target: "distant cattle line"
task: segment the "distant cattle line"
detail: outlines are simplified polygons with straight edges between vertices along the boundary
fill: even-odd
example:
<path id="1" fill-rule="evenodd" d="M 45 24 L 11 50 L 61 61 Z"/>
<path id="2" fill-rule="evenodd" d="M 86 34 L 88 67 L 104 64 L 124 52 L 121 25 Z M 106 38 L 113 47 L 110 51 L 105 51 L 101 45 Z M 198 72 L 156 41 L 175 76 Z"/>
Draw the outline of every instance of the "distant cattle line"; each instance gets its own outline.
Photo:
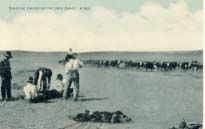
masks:
<path id="1" fill-rule="evenodd" d="M 194 71 L 202 71 L 203 67 L 203 65 L 197 62 L 168 62 L 146 61 L 142 61 L 124 60 L 85 60 L 84 62 L 86 66 L 96 67 L 101 68 L 106 68 L 110 67 L 122 69 L 135 69 L 137 70 L 144 69 L 147 71 L 151 71 L 155 69 L 157 70 L 164 71 L 170 71 L 181 68 L 180 69 L 185 71 L 189 70 Z"/>
<path id="2" fill-rule="evenodd" d="M 195 71 L 199 72 L 203 70 L 203 64 L 199 63 L 198 61 L 184 62 L 177 62 L 171 61 L 173 62 L 168 62 L 160 61 L 162 62 L 154 61 L 145 61 L 127 60 L 83 60 L 84 64 L 88 67 L 105 68 L 113 68 L 124 69 L 141 70 L 151 71 L 155 70 L 160 71 L 172 71 L 177 69 L 181 69 L 183 71 Z M 61 60 L 58 62 L 63 64 L 66 63 L 62 60 Z"/>

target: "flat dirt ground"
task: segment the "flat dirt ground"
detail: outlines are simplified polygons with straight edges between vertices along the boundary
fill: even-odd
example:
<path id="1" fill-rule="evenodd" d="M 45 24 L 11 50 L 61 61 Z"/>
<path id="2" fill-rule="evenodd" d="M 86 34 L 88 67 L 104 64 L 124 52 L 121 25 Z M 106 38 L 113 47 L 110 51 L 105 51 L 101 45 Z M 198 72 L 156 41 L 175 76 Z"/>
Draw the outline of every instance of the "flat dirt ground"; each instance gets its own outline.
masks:
<path id="1" fill-rule="evenodd" d="M 13 101 L 9 102 L 5 101 L 0 103 L 0 129 L 58 129 L 62 128 L 69 129 L 167 129 L 174 125 L 178 125 L 184 119 L 189 122 L 191 121 L 202 122 L 202 82 L 202 72 L 184 72 L 179 70 L 168 72 L 162 72 L 158 71 L 150 72 L 141 71 L 123 70 L 108 68 L 107 69 L 101 68 L 85 68 L 80 69 L 80 94 L 79 101 L 75 102 L 71 100 L 52 99 L 45 103 L 41 103 L 33 104 L 29 103 L 24 100 Z M 37 62 L 36 59 L 30 60 L 29 56 L 24 58 L 16 58 L 12 61 L 13 81 L 12 79 L 13 87 L 12 92 L 14 97 L 23 94 L 22 88 L 25 84 L 29 76 L 33 74 L 32 70 L 36 68 L 39 64 L 43 64 L 43 65 L 53 69 L 52 88 L 55 88 L 56 82 L 56 74 L 60 73 L 64 73 L 64 67 L 50 61 L 41 60 Z M 67 117 L 70 115 L 74 115 L 80 112 L 84 112 L 86 109 L 93 111 L 108 111 L 113 112 L 119 110 L 128 116 L 132 118 L 132 122 L 125 124 L 115 124 L 89 123 L 77 123 Z"/>
<path id="2" fill-rule="evenodd" d="M 202 78 L 200 73 L 188 72 L 166 72 L 168 73 L 160 72 L 141 72 L 112 69 L 83 68 L 80 72 L 81 76 L 80 85 L 80 97 L 78 102 L 74 102 L 71 100 L 67 100 L 56 99 L 48 101 L 48 103 L 44 103 L 30 104 L 23 100 L 8 102 L 0 102 L 0 129 L 56 129 L 68 126 L 76 122 L 68 119 L 68 115 L 74 115 L 87 109 L 91 111 L 115 111 L 119 110 L 126 114 L 133 119 L 133 122 L 126 124 L 111 124 L 89 123 L 79 123 L 67 128 L 80 129 L 98 129 L 96 128 L 105 129 L 148 129 L 167 129 L 171 126 L 179 123 L 183 118 L 188 121 L 195 121 L 202 122 Z M 21 90 L 14 89 L 13 92 L 14 96 L 18 94 L 23 94 Z"/>

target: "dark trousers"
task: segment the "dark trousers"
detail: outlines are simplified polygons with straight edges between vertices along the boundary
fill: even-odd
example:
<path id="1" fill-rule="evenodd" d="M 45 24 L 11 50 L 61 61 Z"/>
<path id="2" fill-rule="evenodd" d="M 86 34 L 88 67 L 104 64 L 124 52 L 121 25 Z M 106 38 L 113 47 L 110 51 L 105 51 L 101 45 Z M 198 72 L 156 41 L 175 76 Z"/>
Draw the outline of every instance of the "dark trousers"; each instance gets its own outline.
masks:
<path id="1" fill-rule="evenodd" d="M 41 93 L 46 94 L 47 89 L 47 85 L 48 85 L 46 80 L 41 80 L 41 84 L 39 85 L 41 85 L 40 92 L 43 92 Z"/>
<path id="2" fill-rule="evenodd" d="M 79 73 L 76 71 L 72 72 L 67 74 L 66 83 L 64 89 L 63 97 L 66 98 L 68 98 L 70 93 L 74 92 L 73 93 L 73 99 L 77 99 L 79 94 Z M 72 83 L 74 83 L 74 87 L 72 92 L 72 89 L 69 87 L 71 87 Z"/>
<path id="3" fill-rule="evenodd" d="M 64 89 L 63 97 L 67 98 L 72 96 L 71 95 L 73 92 L 73 98 L 76 99 L 78 97 L 79 93 L 79 78 L 70 78 L 67 82 Z M 70 88 L 73 82 L 74 84 L 74 89 L 72 89 Z"/>
<path id="4" fill-rule="evenodd" d="M 9 79 L 2 79 L 1 92 L 2 99 L 5 99 L 7 95 L 7 99 L 8 97 L 10 100 L 11 96 L 11 80 Z"/>

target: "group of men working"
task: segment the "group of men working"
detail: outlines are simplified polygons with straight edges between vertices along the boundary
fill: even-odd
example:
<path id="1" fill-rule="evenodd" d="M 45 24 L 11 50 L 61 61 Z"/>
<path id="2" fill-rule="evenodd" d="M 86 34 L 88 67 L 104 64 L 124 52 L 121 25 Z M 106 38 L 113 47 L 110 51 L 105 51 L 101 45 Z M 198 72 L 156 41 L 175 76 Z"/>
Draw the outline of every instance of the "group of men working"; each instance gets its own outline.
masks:
<path id="1" fill-rule="evenodd" d="M 53 74 L 51 69 L 43 67 L 38 68 L 35 72 L 34 77 L 30 76 L 28 81 L 27 82 L 26 86 L 22 87 L 25 94 L 25 98 L 28 100 L 35 102 L 37 101 L 41 101 L 43 99 L 64 97 L 62 98 L 67 99 L 72 96 L 74 101 L 77 101 L 79 93 L 79 74 L 78 70 L 83 66 L 83 64 L 80 60 L 76 58 L 76 53 L 73 53 L 71 48 L 70 50 L 66 56 L 65 59 L 66 64 L 65 65 L 65 76 L 64 78 L 62 74 L 58 74 L 56 78 L 59 82 L 60 85 L 56 86 L 59 88 L 58 90 L 54 89 L 50 90 L 51 82 L 51 78 Z M 4 54 L 5 59 L 3 59 L 0 63 L 0 74 L 2 81 L 1 88 L 1 92 L 2 100 L 10 100 L 12 99 L 11 92 L 11 81 L 12 77 L 10 64 L 9 59 L 13 58 L 12 57 L 12 53 L 10 51 L 6 51 Z M 74 86 L 72 88 L 71 86 L 73 82 Z"/>

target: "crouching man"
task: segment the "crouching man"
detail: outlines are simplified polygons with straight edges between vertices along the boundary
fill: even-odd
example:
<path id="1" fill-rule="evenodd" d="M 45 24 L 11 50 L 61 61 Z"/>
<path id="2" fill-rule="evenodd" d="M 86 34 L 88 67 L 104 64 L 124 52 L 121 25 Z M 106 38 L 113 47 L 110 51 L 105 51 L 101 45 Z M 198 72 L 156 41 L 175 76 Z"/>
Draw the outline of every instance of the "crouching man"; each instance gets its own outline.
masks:
<path id="1" fill-rule="evenodd" d="M 63 97 L 63 94 L 66 83 L 66 79 L 64 79 L 62 74 L 58 74 L 56 78 L 57 81 L 59 81 L 59 85 L 57 85 L 57 91 L 61 94 L 62 94 Z M 67 93 L 68 97 L 72 97 L 73 95 L 73 85 L 67 89 Z"/>
<path id="2" fill-rule="evenodd" d="M 37 92 L 37 86 L 33 84 L 33 77 L 29 77 L 29 81 L 28 79 L 26 86 L 24 86 L 23 90 L 25 94 L 25 98 L 30 101 L 35 100 L 38 95 Z"/>
<path id="3" fill-rule="evenodd" d="M 37 85 L 37 89 L 38 93 L 42 93 L 43 95 L 47 95 L 46 94 L 50 87 L 52 74 L 52 70 L 48 68 L 40 67 L 41 68 L 37 69 L 35 73 L 34 84 Z"/>
<path id="4" fill-rule="evenodd" d="M 36 85 L 33 83 L 34 81 L 33 77 L 31 76 L 27 82 L 26 86 L 24 86 L 23 90 L 25 94 L 25 99 L 32 103 L 36 103 L 46 101 L 49 99 L 45 96 L 40 94 L 38 94 L 37 85 Z"/>

